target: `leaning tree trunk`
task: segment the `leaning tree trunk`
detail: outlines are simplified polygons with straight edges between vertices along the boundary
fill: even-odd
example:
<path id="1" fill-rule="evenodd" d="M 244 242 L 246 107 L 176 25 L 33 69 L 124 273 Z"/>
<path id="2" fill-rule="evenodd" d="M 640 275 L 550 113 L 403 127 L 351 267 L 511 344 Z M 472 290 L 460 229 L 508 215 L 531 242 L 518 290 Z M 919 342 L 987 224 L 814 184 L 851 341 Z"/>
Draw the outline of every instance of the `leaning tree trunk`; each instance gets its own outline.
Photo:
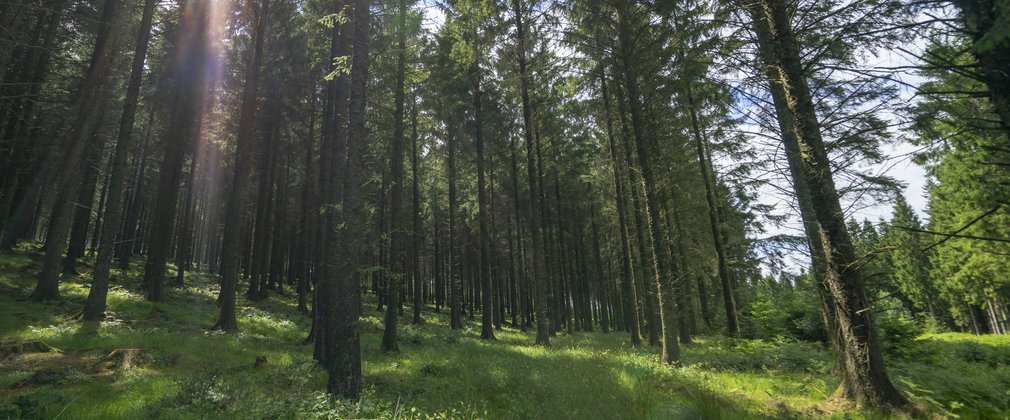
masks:
<path id="1" fill-rule="evenodd" d="M 747 5 L 751 15 L 753 28 L 758 37 L 758 46 L 763 64 L 768 67 L 769 82 L 783 94 L 786 107 L 784 117 L 791 119 L 793 135 L 784 137 L 784 141 L 795 140 L 799 156 L 800 176 L 807 184 L 813 214 L 804 218 L 812 221 L 820 235 L 825 268 L 825 281 L 833 305 L 844 357 L 843 383 L 839 394 L 861 405 L 880 407 L 904 407 L 908 402 L 888 379 L 874 325 L 873 312 L 865 293 L 861 277 L 857 269 L 855 251 L 845 225 L 844 216 L 833 180 L 812 97 L 807 83 L 797 40 L 792 32 L 786 3 L 782 0 L 762 0 Z"/>
<path id="2" fill-rule="evenodd" d="M 145 0 L 144 7 L 136 42 L 130 76 L 127 87 L 115 150 L 112 160 L 104 219 L 96 259 L 92 282 L 83 312 L 83 318 L 87 321 L 99 321 L 104 317 L 107 300 L 109 277 L 111 266 L 115 251 L 114 242 L 120 231 L 124 202 L 125 176 L 128 169 L 128 157 L 141 85 L 143 80 L 144 64 L 151 35 L 151 28 L 156 0 Z"/>
<path id="3" fill-rule="evenodd" d="M 98 128 L 98 116 L 87 107 L 101 98 L 108 81 L 108 71 L 114 54 L 114 23 L 119 13 L 116 0 L 105 0 L 98 34 L 88 70 L 72 107 L 77 112 L 73 119 L 70 134 L 65 143 L 67 146 L 60 161 L 60 171 L 57 177 L 56 194 L 50 218 L 50 224 L 45 240 L 45 250 L 40 277 L 31 297 L 34 301 L 55 300 L 59 298 L 58 287 L 62 258 L 70 228 L 72 209 L 70 201 L 77 191 L 80 183 L 81 158 L 88 140 Z"/>
<path id="4" fill-rule="evenodd" d="M 67 252 L 63 264 L 63 274 L 73 276 L 78 275 L 77 268 L 78 260 L 83 257 L 87 244 L 87 238 L 95 201 L 95 194 L 98 186 L 99 170 L 105 146 L 105 137 L 97 129 L 89 140 L 86 155 L 82 164 L 81 184 L 79 189 L 72 221 Z M 109 100 L 102 99 L 98 108 L 98 118 L 97 123 L 101 126 Z"/>

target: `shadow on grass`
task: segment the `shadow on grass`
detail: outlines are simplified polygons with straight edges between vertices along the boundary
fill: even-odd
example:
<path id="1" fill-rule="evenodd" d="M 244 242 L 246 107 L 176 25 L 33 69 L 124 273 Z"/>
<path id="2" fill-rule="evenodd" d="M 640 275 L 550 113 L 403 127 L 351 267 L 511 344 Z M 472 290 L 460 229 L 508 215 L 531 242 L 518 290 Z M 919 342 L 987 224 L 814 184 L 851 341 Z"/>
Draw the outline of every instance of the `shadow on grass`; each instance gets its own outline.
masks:
<path id="1" fill-rule="evenodd" d="M 531 337 L 514 333 L 502 334 L 505 338 L 496 342 L 484 342 L 465 335 L 449 345 L 439 337 L 417 346 L 401 346 L 404 355 L 389 356 L 371 352 L 365 353 L 366 383 L 385 399 L 411 401 L 424 411 L 433 411 L 461 404 L 473 404 L 478 411 L 487 410 L 491 418 L 751 418 L 762 416 L 735 400 L 699 386 L 679 376 L 675 368 L 660 366 L 653 361 L 655 356 L 647 352 L 625 354 L 584 346 L 581 337 L 558 337 L 551 348 L 533 347 Z M 372 345 L 371 340 L 366 340 L 364 345 Z"/>

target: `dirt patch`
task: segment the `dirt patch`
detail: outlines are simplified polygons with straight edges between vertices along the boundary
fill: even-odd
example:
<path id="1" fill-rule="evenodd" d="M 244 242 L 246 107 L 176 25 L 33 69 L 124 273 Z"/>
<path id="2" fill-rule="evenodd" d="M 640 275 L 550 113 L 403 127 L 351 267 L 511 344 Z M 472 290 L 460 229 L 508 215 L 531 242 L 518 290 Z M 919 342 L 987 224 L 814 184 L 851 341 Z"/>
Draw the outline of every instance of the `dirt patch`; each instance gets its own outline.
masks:
<path id="1" fill-rule="evenodd" d="M 0 362 L 26 354 L 37 353 L 44 353 L 59 352 L 59 350 L 40 340 L 34 340 L 32 341 L 0 341 Z"/>
<path id="2" fill-rule="evenodd" d="M 87 378 L 87 375 L 72 367 L 65 366 L 61 368 L 45 369 L 33 372 L 29 377 L 15 383 L 12 387 L 16 389 L 46 385 L 59 385 L 81 381 Z"/>
<path id="3" fill-rule="evenodd" d="M 133 369 L 150 361 L 145 349 L 117 349 L 104 356 L 94 351 L 62 351 L 40 342 L 6 342 L 3 348 L 7 350 L 9 355 L 0 365 L 1 371 L 12 371 L 31 372 L 30 376 L 14 384 L 11 388 L 16 389 L 48 385 L 58 385 L 75 382 L 93 377 L 106 376 Z"/>

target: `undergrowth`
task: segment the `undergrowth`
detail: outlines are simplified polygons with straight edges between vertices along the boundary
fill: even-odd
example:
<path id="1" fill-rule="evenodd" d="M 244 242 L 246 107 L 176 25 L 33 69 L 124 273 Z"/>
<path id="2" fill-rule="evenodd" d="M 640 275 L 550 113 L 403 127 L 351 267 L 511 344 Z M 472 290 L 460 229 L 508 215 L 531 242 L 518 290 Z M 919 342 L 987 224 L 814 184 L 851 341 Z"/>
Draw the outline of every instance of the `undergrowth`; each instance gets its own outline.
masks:
<path id="1" fill-rule="evenodd" d="M 825 405 L 840 379 L 829 371 L 832 358 L 821 344 L 784 339 L 758 340 L 706 336 L 685 347 L 681 366 L 666 366 L 657 362 L 656 349 L 631 347 L 624 333 L 579 333 L 554 337 L 550 349 L 533 345 L 533 335 L 507 327 L 498 332 L 495 343 L 479 340 L 479 325 L 472 321 L 461 330 L 449 330 L 447 317 L 425 307 L 426 324 L 400 323 L 400 355 L 387 355 L 378 351 L 382 325 L 374 301 L 367 298 L 362 323 L 363 397 L 354 402 L 331 399 L 325 392 L 325 373 L 311 360 L 312 347 L 303 343 L 311 321 L 297 310 L 292 295 L 275 295 L 261 302 L 239 301 L 239 334 L 209 331 L 217 316 L 215 278 L 198 273 L 187 277 L 188 286 L 170 290 L 166 303 L 148 303 L 139 291 L 139 263 L 114 275 L 107 320 L 97 327 L 72 320 L 81 309 L 87 293 L 89 273 L 62 283 L 60 303 L 39 304 L 28 301 L 38 267 L 37 252 L 23 251 L 0 255 L 0 341 L 42 341 L 60 351 L 35 361 L 16 357 L 0 361 L 0 418 L 437 418 L 645 418 L 882 417 L 886 414 Z M 960 334 L 933 334 L 909 341 L 887 355 L 890 372 L 899 387 L 936 416 L 1005 417 L 1010 409 L 1010 337 L 977 337 Z M 88 366 L 99 357 L 121 348 L 142 348 L 148 356 L 134 368 L 105 375 L 89 373 Z M 42 369 L 61 372 L 22 386 Z M 267 364 L 255 367 L 256 357 L 266 357 Z"/>

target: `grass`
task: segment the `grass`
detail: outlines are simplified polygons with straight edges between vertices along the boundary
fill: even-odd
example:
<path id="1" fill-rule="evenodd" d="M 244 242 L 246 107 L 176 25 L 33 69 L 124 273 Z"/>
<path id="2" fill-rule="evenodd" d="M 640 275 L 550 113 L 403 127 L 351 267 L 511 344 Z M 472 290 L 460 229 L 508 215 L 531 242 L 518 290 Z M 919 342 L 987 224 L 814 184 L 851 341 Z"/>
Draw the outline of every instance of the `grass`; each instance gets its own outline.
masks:
<path id="1" fill-rule="evenodd" d="M 554 337 L 550 348 L 534 347 L 532 335 L 508 328 L 497 332 L 497 342 L 479 340 L 479 325 L 472 323 L 457 332 L 447 328 L 448 317 L 426 311 L 426 325 L 400 324 L 400 355 L 380 354 L 381 322 L 372 300 L 361 323 L 364 382 L 364 398 L 354 403 L 330 399 L 324 394 L 325 374 L 312 362 L 311 346 L 302 343 L 311 322 L 296 310 L 293 296 L 275 296 L 263 302 L 239 301 L 239 334 L 225 334 L 209 331 L 216 318 L 214 278 L 201 275 L 190 276 L 188 288 L 170 290 L 167 303 L 148 303 L 138 291 L 140 266 L 114 273 L 115 286 L 109 296 L 109 320 L 96 327 L 72 320 L 86 298 L 88 273 L 61 284 L 61 303 L 39 304 L 27 301 L 38 267 L 38 253 L 32 250 L 0 255 L 0 342 L 42 340 L 61 352 L 22 355 L 0 361 L 0 417 L 57 418 L 701 418 L 829 417 L 844 418 L 874 418 L 886 415 L 825 403 L 840 379 L 826 372 L 832 358 L 819 345 L 781 340 L 745 340 L 703 336 L 684 350 L 684 363 L 676 368 L 657 363 L 656 349 L 631 347 L 624 334 L 581 333 Z M 923 336 L 888 357 L 891 375 L 930 415 L 975 418 L 1006 417 L 1010 407 L 1010 337 L 943 334 Z M 96 372 L 93 366 L 101 357 L 123 347 L 144 349 L 143 361 L 127 371 Z M 17 386 L 40 371 L 54 372 L 51 378 L 26 386 Z M 254 368 L 256 356 L 265 356 L 268 364 Z"/>

